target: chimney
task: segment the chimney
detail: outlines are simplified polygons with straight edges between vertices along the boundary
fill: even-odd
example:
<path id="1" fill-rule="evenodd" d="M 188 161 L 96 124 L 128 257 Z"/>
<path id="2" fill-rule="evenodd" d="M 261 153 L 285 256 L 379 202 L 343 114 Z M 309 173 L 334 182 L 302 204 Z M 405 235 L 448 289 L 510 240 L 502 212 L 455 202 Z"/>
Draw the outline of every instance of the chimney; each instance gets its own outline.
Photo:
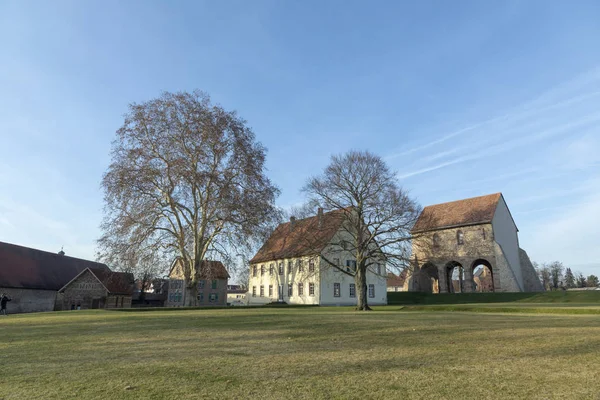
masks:
<path id="1" fill-rule="evenodd" d="M 291 216 L 290 219 L 290 231 L 292 231 L 293 230 L 295 225 L 296 219 L 294 216 Z"/>
<path id="2" fill-rule="evenodd" d="M 317 217 L 318 215 L 318 228 L 321 229 L 323 224 L 323 208 L 319 207 L 318 210 Z"/>

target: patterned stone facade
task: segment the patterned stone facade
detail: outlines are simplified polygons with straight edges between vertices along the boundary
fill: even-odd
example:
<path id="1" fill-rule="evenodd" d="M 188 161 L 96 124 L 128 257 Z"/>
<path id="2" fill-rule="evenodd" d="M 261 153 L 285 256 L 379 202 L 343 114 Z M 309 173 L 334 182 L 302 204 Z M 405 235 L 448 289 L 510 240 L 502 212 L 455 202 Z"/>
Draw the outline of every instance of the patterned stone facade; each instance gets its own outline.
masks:
<path id="1" fill-rule="evenodd" d="M 131 308 L 132 294 L 126 294 L 110 293 L 101 281 L 88 270 L 85 271 L 64 287 L 57 295 L 56 310 L 98 309 L 121 308 Z"/>

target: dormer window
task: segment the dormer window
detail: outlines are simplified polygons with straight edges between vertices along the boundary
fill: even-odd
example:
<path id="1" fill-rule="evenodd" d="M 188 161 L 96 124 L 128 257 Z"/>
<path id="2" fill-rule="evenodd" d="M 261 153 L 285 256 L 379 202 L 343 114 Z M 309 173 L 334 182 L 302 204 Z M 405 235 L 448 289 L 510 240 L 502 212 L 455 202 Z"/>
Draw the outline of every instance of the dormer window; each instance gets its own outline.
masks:
<path id="1" fill-rule="evenodd" d="M 457 233 L 457 244 L 459 245 L 463 245 L 464 243 L 464 236 L 462 231 L 460 230 L 458 230 Z"/>

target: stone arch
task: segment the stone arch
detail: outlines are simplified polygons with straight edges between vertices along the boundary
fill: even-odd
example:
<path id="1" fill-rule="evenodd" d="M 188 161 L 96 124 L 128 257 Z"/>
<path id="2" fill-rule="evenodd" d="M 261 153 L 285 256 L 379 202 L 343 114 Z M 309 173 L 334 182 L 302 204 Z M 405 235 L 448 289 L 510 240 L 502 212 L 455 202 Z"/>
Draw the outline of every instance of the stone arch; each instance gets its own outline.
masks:
<path id="1" fill-rule="evenodd" d="M 494 277 L 494 272 L 492 266 L 490 262 L 484 259 L 477 259 L 472 263 L 471 267 L 473 279 L 473 292 L 495 292 Z"/>
<path id="2" fill-rule="evenodd" d="M 418 275 L 418 279 L 417 283 L 419 291 L 430 293 L 439 293 L 439 278 L 438 269 L 432 262 L 428 262 L 420 267 Z"/>
<path id="3" fill-rule="evenodd" d="M 466 288 L 465 281 L 465 270 L 463 266 L 459 262 L 451 261 L 446 264 L 446 272 L 448 288 L 447 287 L 448 293 L 464 293 Z"/>

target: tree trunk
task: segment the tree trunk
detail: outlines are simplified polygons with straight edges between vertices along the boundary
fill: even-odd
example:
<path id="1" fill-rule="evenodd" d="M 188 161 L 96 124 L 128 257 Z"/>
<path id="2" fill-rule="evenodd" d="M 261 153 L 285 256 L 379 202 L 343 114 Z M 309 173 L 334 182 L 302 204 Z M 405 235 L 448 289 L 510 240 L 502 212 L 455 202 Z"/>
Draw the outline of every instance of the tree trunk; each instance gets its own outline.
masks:
<path id="1" fill-rule="evenodd" d="M 368 311 L 372 309 L 368 306 L 367 297 L 366 270 L 359 267 L 357 270 L 355 277 L 355 282 L 357 293 L 357 304 L 356 311 Z"/>
<path id="2" fill-rule="evenodd" d="M 198 283 L 196 283 L 192 284 L 186 285 L 186 289 L 185 306 L 191 306 L 189 307 L 197 306 L 198 287 Z"/>

